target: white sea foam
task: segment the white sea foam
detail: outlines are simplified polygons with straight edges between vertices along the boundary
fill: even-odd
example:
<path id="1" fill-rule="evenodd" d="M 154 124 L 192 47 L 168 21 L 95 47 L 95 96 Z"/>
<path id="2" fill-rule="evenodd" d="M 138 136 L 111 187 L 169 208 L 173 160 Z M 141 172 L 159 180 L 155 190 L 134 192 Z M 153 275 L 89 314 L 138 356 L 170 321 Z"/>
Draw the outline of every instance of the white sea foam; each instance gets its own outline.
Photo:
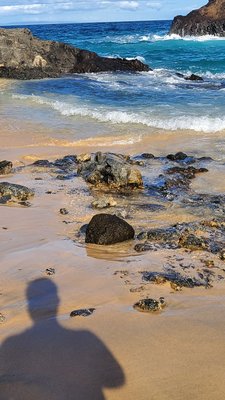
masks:
<path id="1" fill-rule="evenodd" d="M 170 34 L 172 35 L 167 34 L 165 35 L 152 35 L 151 40 L 154 41 L 161 41 L 178 40 L 189 41 L 202 42 L 220 40 L 225 40 L 225 37 L 221 37 L 212 35 L 196 36 L 185 36 L 183 37 L 179 35 L 175 34 Z"/>
<path id="2" fill-rule="evenodd" d="M 157 116 L 152 116 L 143 112 L 138 113 L 129 111 L 119 110 L 112 110 L 102 107 L 98 107 L 98 108 L 80 104 L 74 105 L 58 100 L 54 101 L 40 96 L 18 95 L 14 95 L 14 99 L 28 100 L 41 105 L 47 105 L 64 116 L 70 117 L 75 116 L 92 118 L 101 122 L 110 122 L 114 124 L 141 124 L 146 126 L 169 130 L 190 130 L 206 132 L 217 132 L 225 130 L 225 118 L 206 116 L 199 116 L 189 115 L 191 116 L 184 115 L 163 117 Z"/>
<path id="3" fill-rule="evenodd" d="M 131 35 L 113 36 L 107 36 L 103 39 L 97 40 L 98 43 L 107 43 L 109 42 L 119 44 L 127 44 L 143 42 L 152 42 L 177 40 L 188 41 L 200 42 L 215 41 L 221 41 L 225 40 L 225 37 L 216 36 L 212 35 L 194 36 L 185 36 L 183 37 L 179 35 L 175 34 L 167 34 L 161 35 L 153 34 L 149 33 L 149 34 L 142 35 L 138 34 Z M 97 41 L 95 39 L 94 42 L 96 42 Z"/>

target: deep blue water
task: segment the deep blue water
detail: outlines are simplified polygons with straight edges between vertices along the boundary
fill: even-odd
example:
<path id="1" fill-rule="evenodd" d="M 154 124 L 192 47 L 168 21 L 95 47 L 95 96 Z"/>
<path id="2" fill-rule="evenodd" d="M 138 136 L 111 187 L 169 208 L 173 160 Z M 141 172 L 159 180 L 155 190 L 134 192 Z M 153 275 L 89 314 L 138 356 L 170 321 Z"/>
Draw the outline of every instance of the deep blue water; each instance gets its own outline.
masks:
<path id="1" fill-rule="evenodd" d="M 59 40 L 81 48 L 89 49 L 105 56 L 114 57 L 138 58 L 152 67 L 155 71 L 147 73 L 132 74 L 120 73 L 108 73 L 75 75 L 54 80 L 32 81 L 20 84 L 17 89 L 17 101 L 22 100 L 26 107 L 31 108 L 38 113 L 47 109 L 59 118 L 61 116 L 73 125 L 78 117 L 89 118 L 102 122 L 129 124 L 136 124 L 165 129 L 190 129 L 216 132 L 225 129 L 225 40 L 211 37 L 188 38 L 182 39 L 176 36 L 168 37 L 170 21 L 149 21 L 141 22 L 41 25 L 29 26 L 33 34 L 43 39 Z M 196 73 L 203 77 L 204 82 L 190 82 L 176 75 L 177 71 L 185 74 Z"/>

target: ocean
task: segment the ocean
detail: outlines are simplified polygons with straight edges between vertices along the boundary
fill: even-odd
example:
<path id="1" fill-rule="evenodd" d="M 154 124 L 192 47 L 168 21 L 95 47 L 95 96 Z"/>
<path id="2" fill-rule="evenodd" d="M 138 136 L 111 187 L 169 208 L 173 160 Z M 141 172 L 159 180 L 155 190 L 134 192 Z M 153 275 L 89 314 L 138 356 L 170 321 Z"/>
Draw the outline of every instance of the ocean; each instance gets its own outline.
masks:
<path id="1" fill-rule="evenodd" d="M 11 118 L 24 119 L 40 122 L 45 125 L 70 132 L 71 140 L 105 134 L 111 135 L 129 133 L 129 141 L 139 140 L 141 134 L 150 135 L 152 130 L 170 131 L 185 130 L 207 133 L 213 133 L 225 130 L 225 39 L 208 36 L 181 38 L 175 35 L 169 37 L 168 33 L 171 21 L 147 21 L 145 22 L 128 22 L 72 24 L 34 25 L 28 27 L 33 34 L 41 38 L 62 41 L 81 48 L 94 51 L 103 56 L 114 57 L 137 58 L 150 66 L 154 71 L 139 73 L 98 73 L 76 74 L 60 78 L 18 82 L 5 92 L 1 92 L 2 113 L 9 111 L 8 102 L 11 104 L 10 111 Z M 187 81 L 176 73 L 188 75 L 195 73 L 202 77 L 203 81 L 195 82 Z"/>

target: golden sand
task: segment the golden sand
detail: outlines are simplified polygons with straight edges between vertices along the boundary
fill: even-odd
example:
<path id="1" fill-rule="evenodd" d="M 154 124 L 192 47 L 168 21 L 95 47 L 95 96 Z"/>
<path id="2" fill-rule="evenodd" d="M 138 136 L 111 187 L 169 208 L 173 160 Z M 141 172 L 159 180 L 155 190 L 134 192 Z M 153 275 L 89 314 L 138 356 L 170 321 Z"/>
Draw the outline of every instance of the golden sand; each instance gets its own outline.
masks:
<path id="1" fill-rule="evenodd" d="M 171 252 L 167 250 L 142 254 L 133 252 L 133 242 L 107 247 L 87 246 L 76 235 L 81 225 L 89 221 L 94 212 L 89 206 L 94 196 L 85 192 L 86 184 L 79 178 L 66 182 L 57 180 L 46 172 L 40 173 L 31 168 L 22 170 L 18 168 L 16 173 L 1 179 L 35 188 L 35 196 L 31 207 L 11 206 L 0 206 L 0 246 L 1 256 L 0 311 L 7 319 L 0 326 L 0 342 L 5 349 L 8 342 L 14 350 L 10 356 L 17 366 L 29 364 L 26 370 L 40 375 L 39 384 L 34 381 L 15 383 L 18 400 L 54 399 L 67 400 L 71 398 L 59 394 L 60 387 L 71 385 L 70 394 L 78 400 L 85 400 L 82 393 L 78 399 L 74 391 L 78 380 L 87 386 L 86 399 L 129 400 L 225 400 L 224 370 L 225 366 L 224 335 L 224 324 L 225 314 L 224 295 L 225 285 L 222 281 L 209 290 L 203 288 L 185 289 L 181 292 L 173 292 L 169 285 L 159 285 L 142 284 L 140 272 L 146 270 L 161 271 L 164 264 L 170 261 Z M 91 143 L 91 139 L 71 145 L 54 138 L 52 132 L 44 132 L 40 127 L 28 125 L 17 126 L 17 136 L 13 126 L 7 122 L 1 128 L 0 159 L 11 159 L 17 167 L 41 158 L 54 158 L 68 154 L 99 150 L 99 142 Z M 30 282 L 46 276 L 46 268 L 55 268 L 55 274 L 48 278 L 57 286 L 59 303 L 57 326 L 53 324 L 52 314 L 40 316 L 38 325 L 31 321 L 28 311 L 26 289 Z M 101 149 L 133 154 L 144 150 L 162 155 L 180 150 L 193 152 L 190 136 L 182 136 L 173 132 L 166 138 L 156 133 L 153 138 L 134 144 L 127 145 L 106 143 Z M 111 365 L 111 380 L 107 381 L 102 370 L 102 380 L 93 382 L 104 392 L 104 397 L 98 396 L 90 386 L 93 380 L 88 374 L 89 364 L 93 362 L 93 375 L 102 368 L 102 357 L 90 361 L 91 347 L 83 348 L 79 341 L 79 333 L 88 332 L 90 339 L 98 347 L 97 340 L 101 341 L 102 355 L 107 354 L 107 369 Z M 192 220 L 193 216 L 168 208 L 158 216 L 154 214 L 145 221 L 146 226 L 156 226 Z M 161 313 L 155 315 L 136 312 L 131 306 L 138 300 L 148 296 L 154 298 L 165 297 L 167 306 Z M 196 179 L 193 185 L 200 190 L 213 184 L 216 192 L 222 192 L 224 188 L 223 169 L 215 181 L 212 174 Z M 201 258 L 208 257 L 200 252 L 188 253 L 178 250 L 172 256 L 182 258 L 184 263 L 193 263 L 197 269 Z M 92 307 L 97 309 L 90 317 L 69 318 L 71 310 Z M 216 152 L 215 147 L 209 147 L 209 142 L 200 143 L 200 137 L 194 150 L 201 155 L 209 155 Z M 146 219 L 146 215 L 140 215 L 132 223 L 137 229 L 141 218 Z M 64 216 L 58 212 L 61 207 L 69 209 L 70 215 Z M 23 351 L 17 349 L 20 339 L 24 338 Z M 129 289 L 144 286 L 142 291 L 133 293 Z M 67 338 L 74 334 L 74 341 L 66 343 Z M 210 255 L 218 266 L 218 257 Z M 0 372 L 4 370 L 4 366 L 0 364 Z M 50 378 L 45 384 L 45 376 Z M 4 396 L 1 400 L 10 400 Z M 57 332 L 62 332 L 58 339 Z M 41 176 L 42 180 L 34 179 Z M 19 391 L 23 394 L 20 398 Z"/>

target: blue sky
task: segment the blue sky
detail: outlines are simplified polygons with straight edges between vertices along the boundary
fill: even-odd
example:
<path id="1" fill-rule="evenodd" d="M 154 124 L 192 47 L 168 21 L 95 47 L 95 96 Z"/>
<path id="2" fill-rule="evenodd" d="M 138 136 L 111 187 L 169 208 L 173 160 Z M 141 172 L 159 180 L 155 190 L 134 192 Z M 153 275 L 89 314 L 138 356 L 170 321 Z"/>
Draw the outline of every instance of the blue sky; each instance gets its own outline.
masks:
<path id="1" fill-rule="evenodd" d="M 34 23 L 74 22 L 118 21 L 146 20 L 165 19 L 172 19 L 175 15 L 180 14 L 184 15 L 193 9 L 198 8 L 208 2 L 207 1 L 197 0 L 131 0 L 58 0 L 0 0 L 0 25 Z"/>

